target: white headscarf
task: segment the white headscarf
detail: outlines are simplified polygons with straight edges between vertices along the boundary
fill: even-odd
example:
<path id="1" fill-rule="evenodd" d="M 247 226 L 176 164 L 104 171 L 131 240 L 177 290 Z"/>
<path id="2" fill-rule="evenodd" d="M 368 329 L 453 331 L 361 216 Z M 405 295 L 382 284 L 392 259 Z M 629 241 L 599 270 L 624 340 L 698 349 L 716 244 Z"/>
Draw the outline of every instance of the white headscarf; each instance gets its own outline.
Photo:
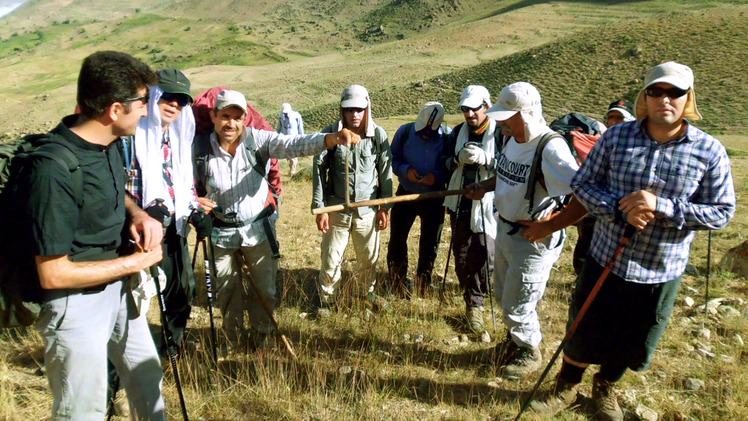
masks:
<path id="1" fill-rule="evenodd" d="M 141 169 L 142 179 L 142 202 L 145 207 L 156 198 L 162 199 L 176 219 L 177 233 L 185 238 L 189 233 L 188 219 L 192 209 L 194 180 L 192 158 L 192 144 L 195 132 L 195 121 L 193 112 L 190 105 L 185 105 L 176 120 L 169 125 L 169 131 L 172 165 L 171 172 L 175 197 L 174 203 L 171 203 L 169 191 L 163 175 L 163 167 L 164 159 L 162 150 L 163 134 L 160 112 L 158 104 L 163 92 L 158 86 L 151 86 L 148 108 L 148 116 L 140 120 L 135 136 L 134 145 L 135 154 Z"/>

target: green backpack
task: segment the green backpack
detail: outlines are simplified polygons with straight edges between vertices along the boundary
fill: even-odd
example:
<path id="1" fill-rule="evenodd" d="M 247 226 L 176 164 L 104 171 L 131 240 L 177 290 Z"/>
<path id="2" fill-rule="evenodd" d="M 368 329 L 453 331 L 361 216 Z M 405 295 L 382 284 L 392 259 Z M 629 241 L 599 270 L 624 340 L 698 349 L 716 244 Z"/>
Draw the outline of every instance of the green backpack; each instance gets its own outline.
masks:
<path id="1" fill-rule="evenodd" d="M 23 165 L 33 158 L 46 158 L 68 170 L 71 174 L 74 193 L 78 199 L 78 206 L 82 205 L 83 180 L 78 160 L 71 150 L 63 144 L 47 140 L 47 134 L 34 134 L 0 145 L 0 329 L 33 325 L 41 308 L 42 289 L 39 283 L 34 258 L 26 244 L 30 234 L 22 229 L 21 214 L 24 210 L 26 197 L 25 192 L 18 191 L 18 179 L 23 170 Z"/>

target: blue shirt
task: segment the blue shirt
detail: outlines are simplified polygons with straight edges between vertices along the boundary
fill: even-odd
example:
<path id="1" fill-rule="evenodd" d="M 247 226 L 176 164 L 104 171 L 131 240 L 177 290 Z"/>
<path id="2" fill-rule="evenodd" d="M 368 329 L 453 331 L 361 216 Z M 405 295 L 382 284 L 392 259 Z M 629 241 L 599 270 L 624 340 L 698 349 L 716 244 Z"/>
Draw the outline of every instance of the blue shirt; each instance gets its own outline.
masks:
<path id="1" fill-rule="evenodd" d="M 391 145 L 393 164 L 393 172 L 398 176 L 400 185 L 410 193 L 420 193 L 445 190 L 449 177 L 449 173 L 445 165 L 444 149 L 451 129 L 445 125 L 439 126 L 438 135 L 426 140 L 415 133 L 415 124 L 409 123 L 398 128 Z M 407 175 L 408 171 L 411 167 L 416 169 L 420 176 L 426 176 L 429 172 L 434 173 L 436 181 L 431 187 L 421 183 L 414 183 L 408 180 Z"/>
<path id="2" fill-rule="evenodd" d="M 724 147 L 717 139 L 689 124 L 684 136 L 659 145 L 646 133 L 644 122 L 640 123 L 635 121 L 616 125 L 610 128 L 596 144 L 571 183 L 574 194 L 597 219 L 590 252 L 599 264 L 605 265 L 610 261 L 621 239 L 626 223 L 616 211 L 619 199 L 632 192 L 646 190 L 658 196 L 654 220 L 633 236 L 614 265 L 612 272 L 628 281 L 646 284 L 663 283 L 681 276 L 688 261 L 690 246 L 696 229 L 719 229 L 727 224 L 735 212 L 735 197 L 730 162 Z"/>

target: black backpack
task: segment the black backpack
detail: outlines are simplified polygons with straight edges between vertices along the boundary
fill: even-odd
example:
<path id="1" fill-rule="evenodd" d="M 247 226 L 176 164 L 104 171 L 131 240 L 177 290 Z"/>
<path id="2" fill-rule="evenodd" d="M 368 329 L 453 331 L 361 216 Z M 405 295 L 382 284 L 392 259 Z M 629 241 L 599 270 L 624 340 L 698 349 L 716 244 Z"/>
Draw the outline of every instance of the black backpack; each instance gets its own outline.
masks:
<path id="1" fill-rule="evenodd" d="M 23 170 L 24 164 L 32 158 L 43 157 L 68 170 L 71 174 L 75 197 L 78 198 L 78 206 L 82 205 L 83 199 L 82 191 L 83 187 L 82 173 L 77 158 L 69 148 L 63 144 L 49 140 L 46 134 L 33 134 L 12 142 L 0 145 L 0 239 L 0 315 L 0 328 L 28 326 L 34 323 L 40 310 L 42 291 L 38 278 L 34 257 L 24 243 L 30 236 L 30 232 L 24 232 L 20 214 L 24 211 L 26 193 L 18 190 L 18 179 Z"/>

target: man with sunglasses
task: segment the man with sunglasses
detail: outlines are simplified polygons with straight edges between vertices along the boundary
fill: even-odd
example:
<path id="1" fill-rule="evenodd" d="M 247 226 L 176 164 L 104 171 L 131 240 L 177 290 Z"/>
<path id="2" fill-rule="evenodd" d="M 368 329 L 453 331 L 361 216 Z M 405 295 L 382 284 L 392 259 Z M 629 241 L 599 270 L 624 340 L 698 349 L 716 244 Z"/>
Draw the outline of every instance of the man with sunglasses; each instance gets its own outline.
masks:
<path id="1" fill-rule="evenodd" d="M 635 103 L 636 120 L 612 126 L 597 143 L 572 182 L 574 193 L 597 220 L 590 252 L 576 286 L 569 314 L 571 324 L 620 243 L 625 229 L 631 224 L 637 230 L 614 263 L 612 269 L 571 339 L 564 347 L 564 361 L 554 386 L 547 394 L 531 404 L 539 412 L 557 412 L 574 402 L 584 371 L 589 364 L 600 364 L 600 369 L 593 377 L 592 394 L 600 420 L 620 420 L 624 417 L 615 396 L 614 387 L 628 369 L 641 372 L 650 365 L 654 351 L 669 320 L 689 255 L 690 246 L 696 230 L 723 228 L 735 213 L 735 198 L 730 162 L 725 149 L 718 140 L 690 124 L 689 120 L 702 119 L 695 104 L 694 77 L 691 68 L 675 62 L 668 62 L 650 68 Z"/>
<path id="2" fill-rule="evenodd" d="M 496 229 L 492 192 L 488 192 L 482 199 L 474 200 L 461 196 L 450 196 L 443 200 L 450 216 L 452 232 L 452 248 L 454 252 L 455 272 L 463 292 L 468 322 L 471 331 L 480 334 L 485 330 L 483 316 L 484 301 L 489 289 L 493 271 L 494 244 Z M 489 90 L 479 85 L 470 85 L 463 90 L 459 103 L 465 122 L 457 125 L 450 135 L 444 150 L 447 157 L 446 164 L 451 174 L 448 189 L 455 190 L 494 177 L 494 155 L 496 151 L 495 132 L 497 128 L 496 121 L 486 116 L 486 111 L 491 105 Z"/>
<path id="3" fill-rule="evenodd" d="M 29 232 L 28 241 L 35 258 L 40 285 L 43 289 L 43 303 L 37 324 L 45 344 L 44 365 L 53 397 L 52 419 L 78 420 L 104 418 L 106 406 L 107 378 L 107 358 L 114 364 L 126 390 L 133 418 L 155 420 L 166 419 L 163 399 L 161 395 L 162 371 L 159 356 L 149 333 L 146 317 L 139 315 L 131 305 L 126 283 L 130 275 L 161 261 L 162 224 L 148 216 L 125 192 L 125 176 L 120 149 L 112 146 L 122 136 L 133 135 L 141 118 L 148 114 L 148 85 L 155 83 L 157 77 L 148 66 L 128 54 L 103 50 L 84 58 L 78 80 L 77 103 L 80 113 L 64 118 L 44 141 L 60 144 L 76 157 L 79 167 L 71 171 L 51 159 L 39 157 L 30 160 L 17 186 L 28 195 L 22 225 Z M 128 232 L 132 240 L 130 246 L 122 247 L 122 232 Z"/>
<path id="4" fill-rule="evenodd" d="M 386 131 L 374 123 L 369 94 L 364 86 L 352 85 L 343 90 L 340 103 L 340 120 L 322 131 L 333 132 L 345 128 L 358 134 L 362 140 L 353 147 L 338 147 L 323 152 L 315 157 L 313 172 L 313 208 L 358 201 L 392 197 L 392 155 Z M 333 304 L 339 289 L 342 258 L 350 236 L 353 242 L 357 263 L 355 294 L 367 298 L 372 307 L 381 307 L 385 302 L 373 293 L 376 281 L 375 268 L 379 251 L 379 231 L 386 229 L 389 223 L 388 205 L 361 207 L 329 214 L 319 214 L 316 219 L 318 229 L 322 232 L 321 253 L 321 266 L 317 283 L 317 292 L 313 304 L 319 317 L 330 315 L 327 307 Z"/>
<path id="5" fill-rule="evenodd" d="M 166 334 L 172 338 L 179 352 L 183 345 L 183 336 L 191 310 L 189 301 L 195 295 L 195 280 L 191 265 L 187 240 L 190 230 L 190 218 L 199 205 L 193 183 L 192 144 L 195 132 L 195 121 L 190 104 L 194 101 L 190 91 L 191 83 L 179 69 L 168 68 L 157 71 L 159 84 L 149 87 L 148 115 L 139 122 L 135 136 L 124 139 L 125 164 L 129 177 L 127 187 L 128 193 L 138 205 L 150 213 L 168 216 L 163 245 L 164 258 L 158 265 L 167 277 L 163 294 L 165 302 Z M 162 354 L 166 353 L 167 344 L 162 343 L 163 335 L 153 335 Z"/>

